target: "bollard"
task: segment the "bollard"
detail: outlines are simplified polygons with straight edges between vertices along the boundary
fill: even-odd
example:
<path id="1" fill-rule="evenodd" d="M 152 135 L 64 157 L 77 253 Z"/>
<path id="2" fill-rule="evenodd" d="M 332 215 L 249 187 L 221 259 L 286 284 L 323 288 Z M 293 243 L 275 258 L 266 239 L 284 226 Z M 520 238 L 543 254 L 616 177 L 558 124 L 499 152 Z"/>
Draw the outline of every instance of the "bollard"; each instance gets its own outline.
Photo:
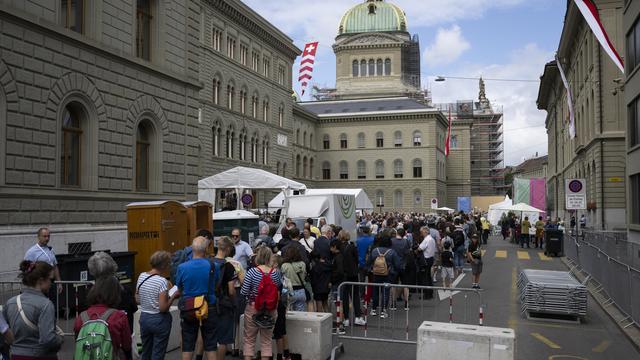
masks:
<path id="1" fill-rule="evenodd" d="M 479 310 L 479 325 L 482 326 L 483 324 L 483 307 L 484 306 L 480 305 Z"/>
<path id="2" fill-rule="evenodd" d="M 336 318 L 337 328 L 339 328 L 340 327 L 342 323 L 341 314 L 341 299 L 340 301 L 339 299 L 335 301 L 336 311 Z"/>
<path id="3" fill-rule="evenodd" d="M 449 295 L 449 322 L 452 323 L 453 323 L 453 304 L 452 297 L 452 293 L 450 290 Z"/>

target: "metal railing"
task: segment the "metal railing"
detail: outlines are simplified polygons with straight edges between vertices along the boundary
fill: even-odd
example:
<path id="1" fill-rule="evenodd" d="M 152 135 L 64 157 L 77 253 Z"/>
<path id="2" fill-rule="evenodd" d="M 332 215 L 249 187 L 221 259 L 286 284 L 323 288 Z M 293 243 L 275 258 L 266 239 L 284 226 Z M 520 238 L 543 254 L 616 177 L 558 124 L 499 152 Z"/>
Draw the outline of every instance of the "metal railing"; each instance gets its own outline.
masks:
<path id="1" fill-rule="evenodd" d="M 417 330 L 423 321 L 432 321 L 483 324 L 485 306 L 482 299 L 482 290 L 478 289 L 437 287 L 383 283 L 344 282 L 338 286 L 337 297 L 335 303 L 338 338 L 357 340 L 375 341 L 395 343 L 416 344 Z M 356 326 L 354 306 L 361 306 L 357 300 L 362 294 L 363 298 L 362 315 L 366 323 L 362 326 Z M 405 305 L 404 301 L 396 301 L 396 297 L 402 293 L 403 289 L 409 289 L 413 291 L 411 300 Z M 348 314 L 342 314 L 344 302 L 351 302 Z M 343 327 L 345 315 L 349 321 L 349 328 Z M 394 293 L 390 289 L 400 289 Z"/>
<path id="2" fill-rule="evenodd" d="M 640 323 L 640 275 L 640 271 L 637 266 L 633 266 L 635 261 L 633 255 L 640 253 L 640 245 L 627 242 L 623 233 L 602 231 L 596 232 L 586 231 L 583 235 L 577 237 L 573 235 L 565 236 L 565 252 L 570 264 L 570 270 L 583 273 L 585 277 L 584 284 L 591 283 L 596 287 L 592 290 L 605 298 L 604 307 L 615 305 L 624 314 L 624 318 L 619 320 L 620 325 L 626 328 Z"/>
<path id="3" fill-rule="evenodd" d="M 86 295 L 89 289 L 93 284 L 93 281 L 56 281 L 52 286 L 51 293 L 55 295 L 49 297 L 55 305 L 57 324 L 63 331 L 65 336 L 74 336 L 73 330 L 75 318 L 79 315 L 80 311 L 86 309 Z M 9 299 L 20 294 L 24 286 L 21 281 L 12 280 L 10 281 L 4 281 L 0 282 L 0 304 L 5 305 Z M 60 284 L 61 290 L 57 291 Z"/>

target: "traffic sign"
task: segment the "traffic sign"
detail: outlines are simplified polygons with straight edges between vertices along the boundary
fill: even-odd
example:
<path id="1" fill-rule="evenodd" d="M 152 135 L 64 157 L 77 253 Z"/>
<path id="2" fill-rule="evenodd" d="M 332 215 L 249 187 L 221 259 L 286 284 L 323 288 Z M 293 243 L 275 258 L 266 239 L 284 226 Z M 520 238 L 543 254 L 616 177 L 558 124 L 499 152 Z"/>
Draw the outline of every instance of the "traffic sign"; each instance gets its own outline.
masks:
<path id="1" fill-rule="evenodd" d="M 585 179 L 566 179 L 565 194 L 565 206 L 566 210 L 586 210 L 587 206 L 586 195 L 586 183 Z"/>
<path id="2" fill-rule="evenodd" d="M 250 205 L 253 201 L 253 196 L 250 194 L 245 194 L 241 197 L 241 201 L 246 207 L 246 205 Z"/>

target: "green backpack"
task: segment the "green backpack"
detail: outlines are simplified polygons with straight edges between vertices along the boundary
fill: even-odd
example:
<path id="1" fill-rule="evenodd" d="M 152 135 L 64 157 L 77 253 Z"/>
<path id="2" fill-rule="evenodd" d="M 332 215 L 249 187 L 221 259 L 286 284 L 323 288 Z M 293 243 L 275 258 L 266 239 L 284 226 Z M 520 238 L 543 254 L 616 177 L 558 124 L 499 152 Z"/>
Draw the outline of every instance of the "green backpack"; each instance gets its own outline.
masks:
<path id="1" fill-rule="evenodd" d="M 90 320 L 88 313 L 85 311 L 80 314 L 82 322 L 82 326 L 78 334 L 75 347 L 74 360 L 113 360 L 115 359 L 110 332 L 109 332 L 107 319 L 117 310 L 108 308 L 99 319 L 94 320 Z"/>

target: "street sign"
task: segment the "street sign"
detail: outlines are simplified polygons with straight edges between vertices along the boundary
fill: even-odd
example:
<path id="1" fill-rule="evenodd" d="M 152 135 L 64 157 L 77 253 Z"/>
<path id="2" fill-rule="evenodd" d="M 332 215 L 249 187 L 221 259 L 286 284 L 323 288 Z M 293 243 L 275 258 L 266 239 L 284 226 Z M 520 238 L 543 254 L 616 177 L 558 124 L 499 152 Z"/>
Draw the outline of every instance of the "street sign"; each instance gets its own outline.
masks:
<path id="1" fill-rule="evenodd" d="M 241 197 L 241 201 L 246 207 L 246 205 L 250 205 L 253 201 L 253 196 L 250 194 L 245 194 Z"/>
<path id="2" fill-rule="evenodd" d="M 432 198 L 431 201 L 431 209 L 437 209 L 438 207 L 438 199 L 436 198 Z"/>
<path id="3" fill-rule="evenodd" d="M 585 179 L 566 179 L 565 194 L 566 197 L 565 202 L 565 206 L 566 210 L 586 210 L 587 206 L 586 195 L 586 183 Z"/>

